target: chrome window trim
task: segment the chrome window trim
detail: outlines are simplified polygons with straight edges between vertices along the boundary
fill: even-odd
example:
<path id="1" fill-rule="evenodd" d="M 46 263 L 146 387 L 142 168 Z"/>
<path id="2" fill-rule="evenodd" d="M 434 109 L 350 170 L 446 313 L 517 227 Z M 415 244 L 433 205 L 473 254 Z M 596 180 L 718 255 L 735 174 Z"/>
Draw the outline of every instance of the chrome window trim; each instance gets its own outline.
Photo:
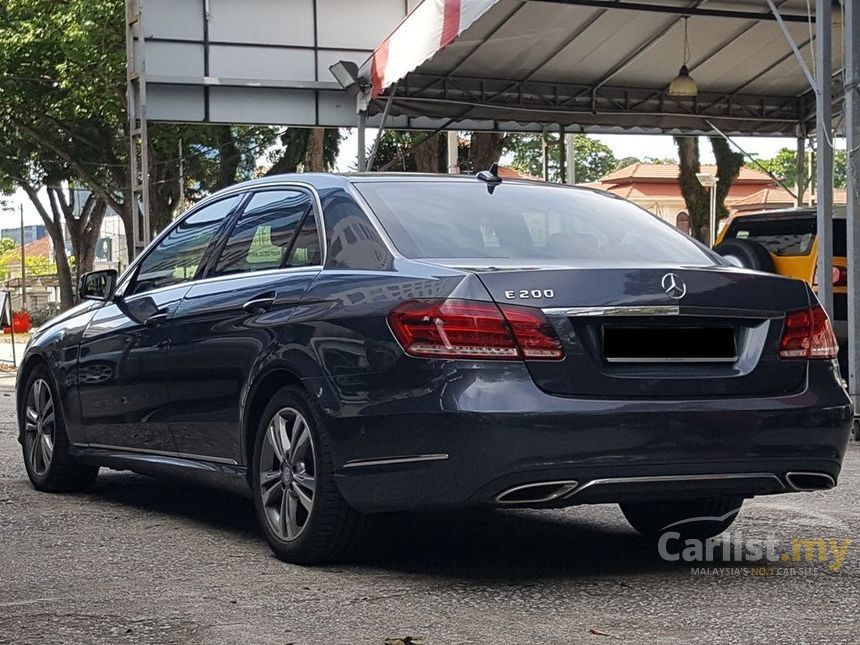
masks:
<path id="1" fill-rule="evenodd" d="M 272 182 L 251 186 L 241 184 L 233 187 L 227 188 L 205 198 L 183 213 L 153 239 L 139 255 L 131 261 L 129 265 L 119 278 L 116 290 L 117 295 L 123 295 L 140 263 L 172 230 L 188 217 L 217 201 L 242 194 L 249 195 L 253 193 L 284 188 L 298 188 L 308 191 L 311 195 L 317 219 L 317 226 L 321 252 L 321 267 L 325 266 L 328 256 L 328 246 L 324 214 L 320 197 L 316 187 L 307 182 L 292 180 L 273 180 Z M 193 280 L 174 284 L 164 288 L 169 288 L 199 282 L 208 278 L 204 277 L 197 281 Z M 241 275 L 248 275 L 256 272 L 250 272 Z M 151 293 L 159 290 L 153 290 L 145 293 Z"/>
<path id="2" fill-rule="evenodd" d="M 234 187 L 225 189 L 200 201 L 179 216 L 162 231 L 130 262 L 117 281 L 116 295 L 123 296 L 138 266 L 161 241 L 186 219 L 206 207 L 218 201 L 248 192 L 247 188 Z M 176 283 L 174 287 L 184 283 Z"/>
<path id="3" fill-rule="evenodd" d="M 190 289 L 201 284 L 205 284 L 220 281 L 226 281 L 259 276 L 307 272 L 312 272 L 319 273 L 323 268 L 320 264 L 300 267 L 288 267 L 259 271 L 231 274 L 219 276 L 214 276 L 178 283 L 132 295 L 127 297 L 125 301 L 133 301 L 140 298 L 182 287 Z"/>
<path id="4" fill-rule="evenodd" d="M 325 266 L 328 255 L 327 237 L 323 210 L 321 201 L 316 187 L 308 183 L 292 180 L 288 181 L 263 185 L 248 190 L 248 194 L 251 195 L 263 192 L 269 192 L 287 188 L 296 188 L 309 192 L 312 198 L 317 223 L 318 237 L 320 246 L 321 258 L 320 266 Z M 298 268 L 296 267 L 284 267 L 287 268 Z M 252 271 L 246 273 L 257 273 Z"/>
<path id="5" fill-rule="evenodd" d="M 246 272 L 207 277 L 193 281 L 193 286 L 214 282 L 236 280 L 245 278 L 272 275 L 296 273 L 309 272 L 319 273 L 323 267 L 322 265 L 310 265 L 300 267 L 287 267 Z"/>

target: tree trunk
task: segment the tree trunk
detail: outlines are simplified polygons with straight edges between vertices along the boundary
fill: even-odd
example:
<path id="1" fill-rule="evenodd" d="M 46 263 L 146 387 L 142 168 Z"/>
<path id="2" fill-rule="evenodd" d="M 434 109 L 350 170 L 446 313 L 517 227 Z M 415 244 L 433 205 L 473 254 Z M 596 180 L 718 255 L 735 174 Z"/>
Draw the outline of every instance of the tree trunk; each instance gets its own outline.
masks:
<path id="1" fill-rule="evenodd" d="M 81 275 L 93 270 L 96 248 L 107 207 L 103 200 L 96 199 L 91 196 L 81 209 L 81 215 L 75 222 L 74 226 L 67 220 L 72 248 L 75 259 L 75 285 L 79 282 Z"/>
<path id="2" fill-rule="evenodd" d="M 50 233 L 54 245 L 55 255 L 58 272 L 58 278 L 60 291 L 61 305 L 61 310 L 65 311 L 75 305 L 77 296 L 75 287 L 76 283 L 72 281 L 72 277 L 71 268 L 63 244 L 62 232 L 57 237 L 54 233 Z"/>
<path id="3" fill-rule="evenodd" d="M 710 210 L 708 191 L 700 185 L 696 175 L 700 170 L 698 137 L 692 136 L 675 136 L 674 138 L 679 156 L 679 172 L 678 181 L 690 216 L 691 234 L 701 241 L 707 243 L 709 238 L 708 229 Z"/>
<path id="4" fill-rule="evenodd" d="M 150 166 L 151 170 L 150 179 L 150 223 L 152 235 L 162 230 L 172 222 L 178 205 L 179 195 L 179 187 L 177 179 L 179 175 L 179 161 L 175 158 L 163 160 L 156 158 L 154 151 L 151 155 Z"/>
<path id="5" fill-rule="evenodd" d="M 138 212 L 137 204 L 131 200 L 129 191 L 123 191 L 125 196 L 122 210 L 120 214 L 124 227 L 126 241 L 127 259 L 129 264 L 135 258 L 135 247 L 133 218 L 137 216 Z"/>
<path id="6" fill-rule="evenodd" d="M 218 137 L 220 153 L 219 160 L 219 175 L 217 184 L 213 191 L 230 186 L 236 182 L 237 173 L 242 157 L 237 146 L 233 130 L 230 126 L 219 126 L 219 137 Z M 177 171 L 174 176 L 179 175 Z"/>
<path id="7" fill-rule="evenodd" d="M 413 155 L 415 160 L 417 172 L 428 173 L 440 173 L 440 164 L 439 159 L 441 148 L 440 141 L 444 134 L 433 135 L 430 139 L 413 149 Z M 413 141 L 418 140 L 424 135 L 416 132 L 413 136 Z"/>
<path id="8" fill-rule="evenodd" d="M 469 152 L 469 161 L 471 170 L 475 172 L 488 169 L 494 163 L 498 163 L 501 157 L 505 143 L 505 136 L 501 133 L 492 132 L 488 133 L 473 132 L 470 139 Z"/>
<path id="9" fill-rule="evenodd" d="M 264 176 L 270 176 L 297 172 L 298 164 L 304 160 L 305 152 L 307 148 L 309 136 L 309 130 L 305 128 L 288 128 L 286 132 L 281 136 L 281 143 L 283 148 L 278 159 L 276 159 Z"/>
<path id="10" fill-rule="evenodd" d="M 70 185 L 66 196 L 61 189 L 51 187 L 47 189 L 53 217 L 50 226 L 45 223 L 55 248 L 55 257 L 60 285 L 62 305 L 64 309 L 73 306 L 76 299 L 75 288 L 83 274 L 93 269 L 95 250 L 107 206 L 105 201 L 90 193 L 76 217 L 76 193 Z M 62 221 L 68 232 L 72 255 L 75 259 L 74 276 L 66 252 Z"/>
<path id="11" fill-rule="evenodd" d="M 710 137 L 710 141 L 717 165 L 717 222 L 729 215 L 725 200 L 744 163 L 744 158 L 743 154 L 732 151 L 727 141 L 721 137 Z"/>
<path id="12" fill-rule="evenodd" d="M 58 189 L 48 188 L 48 193 L 51 212 L 49 213 L 38 197 L 37 189 L 29 184 L 19 180 L 19 185 L 27 194 L 43 221 L 54 248 L 54 253 L 57 269 L 60 292 L 61 307 L 64 311 L 75 305 L 75 292 L 71 274 L 71 269 L 65 251 L 65 241 L 62 223 L 63 217 L 63 211 L 60 206 L 63 202 L 57 196 Z"/>
<path id="13" fill-rule="evenodd" d="M 325 172 L 324 148 L 325 140 L 325 128 L 312 128 L 309 133 L 307 144 L 304 156 L 303 164 L 305 172 Z"/>

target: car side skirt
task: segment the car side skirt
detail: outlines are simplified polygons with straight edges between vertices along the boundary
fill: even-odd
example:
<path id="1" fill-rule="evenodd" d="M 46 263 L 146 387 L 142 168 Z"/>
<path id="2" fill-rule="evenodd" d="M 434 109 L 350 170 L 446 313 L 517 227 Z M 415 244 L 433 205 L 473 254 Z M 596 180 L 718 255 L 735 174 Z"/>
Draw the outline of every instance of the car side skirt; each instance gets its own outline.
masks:
<path id="1" fill-rule="evenodd" d="M 246 468 L 233 463 L 226 463 L 185 456 L 134 451 L 120 448 L 73 445 L 70 449 L 71 456 L 80 463 L 105 467 L 115 470 L 132 472 L 157 477 L 161 477 L 195 485 L 210 486 L 247 497 L 252 494 L 248 482 L 248 472 Z"/>

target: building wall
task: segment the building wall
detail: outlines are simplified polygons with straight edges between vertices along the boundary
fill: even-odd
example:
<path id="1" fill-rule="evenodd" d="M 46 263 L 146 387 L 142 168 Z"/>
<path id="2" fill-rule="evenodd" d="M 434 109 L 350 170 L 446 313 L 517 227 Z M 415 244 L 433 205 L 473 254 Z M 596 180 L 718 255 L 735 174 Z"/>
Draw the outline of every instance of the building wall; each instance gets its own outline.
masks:
<path id="1" fill-rule="evenodd" d="M 24 244 L 28 244 L 47 235 L 47 231 L 43 225 L 26 225 L 24 228 Z M 0 238 L 5 238 L 12 239 L 17 245 L 21 245 L 21 227 L 12 227 L 0 229 Z"/>
<path id="2" fill-rule="evenodd" d="M 94 269 L 114 268 L 121 271 L 129 264 L 124 224 L 119 216 L 111 210 L 105 217 L 101 229 L 99 239 L 97 243 Z"/>

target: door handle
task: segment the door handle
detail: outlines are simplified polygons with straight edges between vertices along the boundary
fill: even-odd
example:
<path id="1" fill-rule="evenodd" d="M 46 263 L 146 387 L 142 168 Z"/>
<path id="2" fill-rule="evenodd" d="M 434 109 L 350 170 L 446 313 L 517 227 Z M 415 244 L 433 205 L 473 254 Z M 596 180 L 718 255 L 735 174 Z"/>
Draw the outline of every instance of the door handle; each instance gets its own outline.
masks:
<path id="1" fill-rule="evenodd" d="M 247 313 L 257 314 L 264 313 L 270 309 L 274 303 L 277 295 L 273 292 L 269 292 L 258 296 L 244 303 L 243 308 Z"/>
<path id="2" fill-rule="evenodd" d="M 152 326 L 160 324 L 166 321 L 170 314 L 170 312 L 162 308 L 147 318 L 143 323 L 147 326 Z"/>

